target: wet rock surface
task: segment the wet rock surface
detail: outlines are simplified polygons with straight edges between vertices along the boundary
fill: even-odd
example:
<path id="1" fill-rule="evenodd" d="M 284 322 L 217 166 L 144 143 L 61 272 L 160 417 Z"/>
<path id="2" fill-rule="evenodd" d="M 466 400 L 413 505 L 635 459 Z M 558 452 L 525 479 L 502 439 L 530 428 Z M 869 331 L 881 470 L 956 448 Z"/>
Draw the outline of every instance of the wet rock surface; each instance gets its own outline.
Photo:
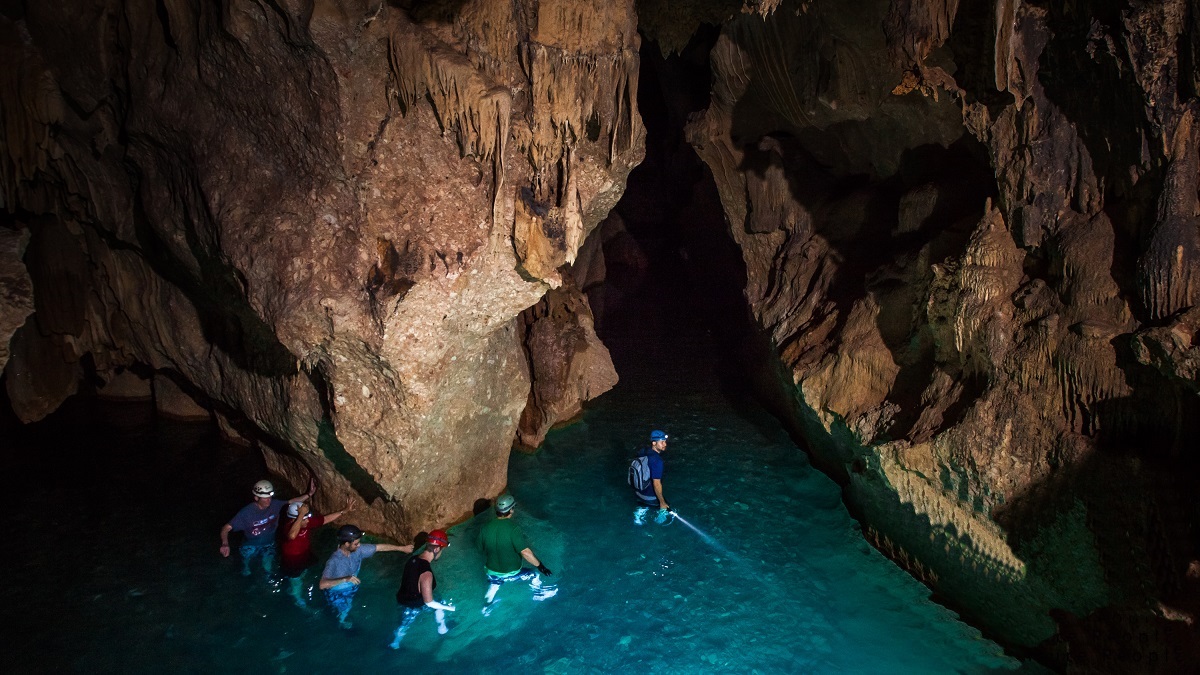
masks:
<path id="1" fill-rule="evenodd" d="M 618 199 L 627 173 L 641 158 L 643 133 L 636 107 L 639 38 L 632 3 L 389 3 L 380 1 L 115 3 L 10 3 L 0 18 L 0 46 L 8 64 L 0 92 L 6 138 L 2 172 L 5 208 L 33 216 L 11 230 L 30 241 L 22 259 L 32 281 L 33 318 L 18 329 L 27 294 L 15 283 L 5 297 L 6 387 L 14 408 L 25 421 L 42 418 L 94 373 L 99 380 L 130 365 L 170 373 L 221 414 L 224 428 L 257 442 L 272 467 L 301 489 L 314 474 L 322 483 L 318 507 L 335 508 L 352 493 L 370 506 L 355 515 L 362 527 L 401 539 L 468 515 L 475 500 L 496 495 L 505 485 L 506 459 L 532 387 L 529 364 L 542 344 L 557 349 L 554 335 L 525 350 L 517 316 L 563 282 L 558 269 L 573 261 L 582 242 Z M 548 419 L 578 408 L 578 400 L 611 386 L 612 370 L 593 334 L 587 365 L 572 372 L 571 402 L 560 406 L 539 388 Z M 201 415 L 179 391 L 176 414 Z M 5 244 L 5 278 L 14 255 Z"/>
<path id="2" fill-rule="evenodd" d="M 847 502 L 868 526 L 871 540 L 1008 645 L 1031 649 L 1057 668 L 1182 671 L 1194 665 L 1195 629 L 1179 627 L 1154 604 L 1180 587 L 1197 550 L 1194 443 L 1197 414 L 1193 336 L 1198 250 L 1196 98 L 1192 68 L 1197 36 L 1185 2 L 1094 9 L 1094 16 L 1056 5 L 928 2 L 806 3 L 764 17 L 746 13 L 726 20 L 712 49 L 712 102 L 688 127 L 688 139 L 712 172 L 733 237 L 743 251 L 751 309 L 784 363 L 780 386 L 792 396 L 792 416 L 820 463 L 845 484 Z M 1162 640 L 1133 648 L 1148 630 Z"/>

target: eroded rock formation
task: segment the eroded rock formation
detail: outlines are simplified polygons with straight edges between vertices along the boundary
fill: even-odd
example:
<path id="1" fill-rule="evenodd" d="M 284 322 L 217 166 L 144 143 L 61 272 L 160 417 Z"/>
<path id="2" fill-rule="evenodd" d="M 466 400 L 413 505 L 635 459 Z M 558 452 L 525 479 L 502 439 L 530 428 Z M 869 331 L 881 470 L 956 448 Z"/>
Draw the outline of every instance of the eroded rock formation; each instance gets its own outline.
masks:
<path id="1" fill-rule="evenodd" d="M 617 382 L 617 375 L 607 349 L 596 335 L 587 298 L 572 283 L 551 291 L 521 316 L 521 326 L 530 360 L 533 386 L 518 426 L 517 441 L 519 447 L 534 449 L 541 445 L 548 430 L 555 424 L 570 420 L 582 413 L 581 404 L 612 388 Z"/>
<path id="2" fill-rule="evenodd" d="M 28 316 L 33 313 L 32 283 L 22 260 L 24 250 L 27 244 L 28 233 L 4 228 L 0 228 L 0 371 L 4 368 L 9 358 L 9 342 L 14 333 L 24 324 Z"/>
<path id="3" fill-rule="evenodd" d="M 764 17 L 747 13 L 728 17 L 712 50 L 713 92 L 710 108 L 689 126 L 689 140 L 711 170 L 746 267 L 748 301 L 783 362 L 781 377 L 793 396 L 793 413 L 819 462 L 845 484 L 847 501 L 869 526 L 870 539 L 1009 645 L 1039 646 L 1050 662 L 1133 671 L 1169 662 L 1175 669 L 1196 655 L 1170 646 L 1137 646 L 1137 634 L 1168 620 L 1151 608 L 1178 589 L 1196 545 L 1189 527 L 1194 514 L 1197 395 L 1194 336 L 1199 266 L 1196 63 L 1195 5 L 1181 1 L 1085 8 L 1066 3 L 900 1 L 867 3 L 793 2 Z M 1108 636 L 1105 645 L 1081 637 L 1090 630 Z"/>
<path id="4" fill-rule="evenodd" d="M 7 66 L 0 84 L 0 116 L 6 141 L 0 159 L 4 207 L 24 224 L 4 235 L 3 272 L 7 280 L 23 237 L 34 312 L 28 321 L 29 292 L 6 284 L 3 330 L 8 397 L 23 420 L 40 419 L 74 391 L 85 372 L 106 382 L 134 363 L 171 373 L 219 413 L 227 433 L 257 436 L 270 466 L 302 487 L 311 471 L 322 481 L 324 506 L 334 506 L 354 491 L 371 509 L 355 514 L 360 526 L 399 538 L 459 519 L 477 498 L 494 496 L 505 484 L 507 455 L 531 390 L 547 423 L 578 408 L 578 398 L 558 402 L 529 379 L 542 344 L 569 358 L 591 340 L 582 366 L 567 365 L 573 398 L 596 395 L 613 382 L 611 365 L 590 331 L 586 304 L 575 301 L 567 339 L 552 334 L 561 324 L 530 324 L 531 358 L 517 316 L 563 282 L 559 273 L 620 196 L 628 171 L 641 160 L 644 135 L 636 107 L 639 39 L 631 1 L 595 5 L 565 1 L 408 3 L 377 0 L 80 1 L 64 3 L 5 3 L 0 43 Z M 233 417 L 251 422 L 234 431 Z"/>
<path id="5" fill-rule="evenodd" d="M 143 391 L 127 370 L 166 376 L 215 414 L 225 435 L 259 444 L 270 466 L 299 486 L 316 473 L 327 508 L 353 492 L 371 505 L 359 524 L 398 537 L 455 520 L 502 487 L 510 442 L 531 446 L 615 379 L 584 294 L 603 294 L 605 268 L 646 269 L 617 220 L 589 240 L 642 157 L 644 132 L 637 112 L 639 21 L 631 2 L 330 0 L 80 0 L 0 4 L 1 185 L 6 219 L 0 226 L 0 361 L 10 402 L 24 420 L 43 418 L 87 380 L 111 391 Z M 1194 538 L 1199 284 L 1198 11 L 1186 0 L 1133 4 L 936 0 L 700 0 L 690 3 L 643 0 L 639 27 L 668 51 L 682 49 L 704 23 L 722 26 L 711 55 L 712 103 L 688 125 L 688 140 L 709 168 L 743 262 L 749 308 L 780 359 L 779 378 L 817 462 L 840 480 L 871 541 L 1009 645 L 1036 647 L 1050 662 L 1134 671 L 1190 656 L 1134 646 L 1136 634 L 1193 635 L 1195 575 L 1184 577 Z"/>

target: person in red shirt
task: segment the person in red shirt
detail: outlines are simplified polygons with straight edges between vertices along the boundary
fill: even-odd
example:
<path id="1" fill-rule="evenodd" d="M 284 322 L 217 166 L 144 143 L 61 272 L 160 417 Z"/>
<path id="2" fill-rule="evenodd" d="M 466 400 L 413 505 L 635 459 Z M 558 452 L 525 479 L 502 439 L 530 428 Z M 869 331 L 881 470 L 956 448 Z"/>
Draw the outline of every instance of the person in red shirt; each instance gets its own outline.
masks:
<path id="1" fill-rule="evenodd" d="M 311 586 L 305 594 L 303 574 L 314 560 L 311 548 L 310 533 L 319 527 L 336 521 L 345 513 L 353 509 L 356 503 L 351 499 L 343 510 L 323 516 L 312 513 L 311 509 L 307 503 L 291 503 L 287 510 L 287 518 L 280 529 L 281 574 L 289 580 L 289 591 L 298 607 L 307 607 L 306 595 L 311 596 Z"/>

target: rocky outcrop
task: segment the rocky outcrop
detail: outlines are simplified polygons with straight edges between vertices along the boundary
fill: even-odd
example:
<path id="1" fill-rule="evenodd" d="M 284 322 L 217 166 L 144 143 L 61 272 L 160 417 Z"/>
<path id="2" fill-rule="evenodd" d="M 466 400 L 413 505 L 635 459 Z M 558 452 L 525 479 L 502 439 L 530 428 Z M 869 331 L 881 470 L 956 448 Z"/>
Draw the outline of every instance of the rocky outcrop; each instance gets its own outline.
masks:
<path id="1" fill-rule="evenodd" d="M 541 445 L 548 430 L 556 424 L 568 421 L 582 414 L 582 403 L 598 396 L 616 385 L 618 378 L 608 350 L 596 335 L 587 297 L 570 283 L 548 293 L 535 305 L 521 315 L 521 326 L 526 350 L 529 356 L 533 385 L 527 404 L 520 418 L 517 431 L 517 445 L 525 449 L 534 449 Z"/>
<path id="2" fill-rule="evenodd" d="M 1200 349 L 1196 337 L 1200 327 L 1200 308 L 1193 307 L 1176 315 L 1165 325 L 1148 327 L 1135 333 L 1132 339 L 1132 349 L 1139 363 L 1154 368 L 1179 385 L 1200 394 Z"/>
<path id="3" fill-rule="evenodd" d="M 25 322 L 28 316 L 34 312 L 32 284 L 27 271 L 22 261 L 24 250 L 28 242 L 28 233 L 6 228 L 0 228 L 0 373 L 9 360 L 9 344 L 12 336 Z"/>
<path id="4" fill-rule="evenodd" d="M 123 369 L 108 375 L 97 389 L 97 394 L 103 398 L 113 400 L 136 401 L 148 401 L 154 399 L 153 380 L 142 377 L 130 370 Z"/>
<path id="5" fill-rule="evenodd" d="M 1195 458 L 1187 441 L 1197 430 L 1194 333 L 1198 242 L 1196 111 L 1194 11 L 1183 2 L 1095 10 L 1094 17 L 1069 9 L 1003 1 L 994 4 L 929 1 L 794 4 L 765 17 L 743 14 L 726 21 L 712 53 L 712 105 L 688 128 L 689 140 L 711 170 L 746 266 L 748 303 L 782 359 L 784 386 L 793 393 L 794 416 L 820 464 L 845 484 L 847 502 L 870 527 L 871 540 L 1010 645 L 1037 646 L 1049 661 L 1092 668 L 1084 653 L 1138 671 L 1165 655 L 1123 648 L 1136 642 L 1136 626 L 1163 620 L 1146 609 L 1179 582 L 1196 547 L 1182 495 L 1195 494 Z M 1079 642 L 1087 630 L 1059 630 L 1066 617 L 1104 616 L 1105 611 L 1126 617 L 1105 644 Z"/>
<path id="6" fill-rule="evenodd" d="M 161 373 L 156 375 L 153 381 L 153 394 L 156 412 L 161 415 L 179 421 L 191 422 L 210 421 L 213 414 L 182 389 L 170 376 Z"/>
<path id="7" fill-rule="evenodd" d="M 34 215 L 24 262 L 33 280 L 35 314 L 13 337 L 5 378 L 13 405 L 26 421 L 46 415 L 73 390 L 83 368 L 106 374 L 137 363 L 173 373 L 223 414 L 247 419 L 271 467 L 300 487 L 315 473 L 331 508 L 352 492 L 371 506 L 358 524 L 399 538 L 455 520 L 504 487 L 507 455 L 532 388 L 518 315 L 563 282 L 559 272 L 621 195 L 625 177 L 641 156 L 644 135 L 636 107 L 639 40 L 632 2 L 585 5 L 565 1 L 412 3 L 375 0 L 140 2 L 20 3 L 0 17 L 0 46 L 12 67 L 0 82 L 0 115 L 8 141 L 0 159 L 5 209 Z M 572 374 L 577 395 L 592 395 L 605 387 L 580 381 L 592 373 L 607 377 L 602 350 L 592 348 L 587 367 Z"/>

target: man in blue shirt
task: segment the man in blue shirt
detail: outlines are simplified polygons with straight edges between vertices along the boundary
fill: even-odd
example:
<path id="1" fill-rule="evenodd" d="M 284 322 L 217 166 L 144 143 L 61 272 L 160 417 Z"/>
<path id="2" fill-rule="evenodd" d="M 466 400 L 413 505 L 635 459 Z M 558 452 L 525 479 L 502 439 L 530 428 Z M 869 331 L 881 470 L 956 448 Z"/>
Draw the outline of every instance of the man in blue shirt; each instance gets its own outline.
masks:
<path id="1" fill-rule="evenodd" d="M 229 532 L 239 531 L 244 533 L 244 538 L 240 551 L 243 561 L 243 576 L 251 576 L 251 563 L 255 557 L 261 557 L 263 568 L 269 575 L 274 561 L 276 534 L 280 514 L 283 508 L 290 503 L 307 501 L 315 491 L 315 480 L 310 480 L 309 492 L 287 501 L 274 499 L 275 488 L 270 481 L 260 480 L 253 486 L 252 493 L 255 500 L 241 509 L 220 531 L 221 545 L 219 551 L 224 558 L 230 555 Z"/>
<path id="2" fill-rule="evenodd" d="M 662 481 L 664 470 L 664 459 L 662 454 L 667 448 L 668 435 L 660 430 L 655 430 L 650 433 L 651 446 L 641 448 L 638 455 L 647 457 L 651 481 L 641 492 L 634 492 L 638 502 L 634 517 L 636 525 L 644 524 L 650 508 L 657 506 L 658 512 L 655 517 L 655 522 L 665 524 L 670 513 L 670 507 L 663 495 Z"/>
<path id="3" fill-rule="evenodd" d="M 329 604 L 338 616 L 339 624 L 344 628 L 351 628 L 352 624 L 346 618 L 352 606 L 360 581 L 357 577 L 363 560 L 372 556 L 377 552 L 398 551 L 408 553 L 413 551 L 413 545 L 369 544 L 362 544 L 363 531 L 354 525 L 344 525 L 338 530 L 337 537 L 340 545 L 332 554 L 325 567 L 318 587 L 324 591 Z"/>

